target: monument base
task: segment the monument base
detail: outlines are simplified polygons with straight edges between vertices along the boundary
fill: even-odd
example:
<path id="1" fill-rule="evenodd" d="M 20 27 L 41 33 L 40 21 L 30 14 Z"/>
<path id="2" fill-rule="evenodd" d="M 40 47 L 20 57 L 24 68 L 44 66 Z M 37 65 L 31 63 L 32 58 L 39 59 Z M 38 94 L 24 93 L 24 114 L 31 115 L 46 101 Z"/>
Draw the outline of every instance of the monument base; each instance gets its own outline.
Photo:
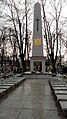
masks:
<path id="1" fill-rule="evenodd" d="M 45 57 L 43 56 L 32 56 L 30 60 L 30 71 L 33 72 L 37 73 L 40 72 L 45 73 Z"/>

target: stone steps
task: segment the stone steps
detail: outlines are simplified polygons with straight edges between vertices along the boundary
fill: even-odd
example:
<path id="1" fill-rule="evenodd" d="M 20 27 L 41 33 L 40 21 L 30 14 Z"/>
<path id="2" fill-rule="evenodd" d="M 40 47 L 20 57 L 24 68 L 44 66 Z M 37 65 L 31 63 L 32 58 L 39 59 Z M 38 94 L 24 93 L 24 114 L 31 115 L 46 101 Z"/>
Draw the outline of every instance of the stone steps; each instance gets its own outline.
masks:
<path id="1" fill-rule="evenodd" d="M 24 73 L 23 76 L 27 79 L 43 79 L 48 78 L 52 78 L 52 74 L 50 73 L 45 73 L 47 72 L 43 73 L 33 73 L 29 72 L 31 73 Z"/>
<path id="2" fill-rule="evenodd" d="M 57 103 L 60 107 L 64 115 L 67 117 L 67 87 L 65 83 L 64 84 L 61 80 L 55 79 L 57 80 L 53 79 L 55 80 L 49 80 L 49 82 L 52 92 Z"/>

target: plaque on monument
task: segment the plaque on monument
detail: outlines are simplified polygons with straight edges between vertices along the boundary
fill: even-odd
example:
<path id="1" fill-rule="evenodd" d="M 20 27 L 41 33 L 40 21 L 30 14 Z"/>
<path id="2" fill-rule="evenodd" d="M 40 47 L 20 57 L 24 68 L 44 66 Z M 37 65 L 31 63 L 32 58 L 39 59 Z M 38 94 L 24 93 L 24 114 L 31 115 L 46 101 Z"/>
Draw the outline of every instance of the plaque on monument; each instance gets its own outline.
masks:
<path id="1" fill-rule="evenodd" d="M 38 72 L 42 71 L 42 62 L 36 62 L 38 61 L 34 62 L 34 70 L 36 71 L 40 71 Z"/>
<path id="2" fill-rule="evenodd" d="M 42 27 L 41 12 L 41 7 L 39 3 L 37 3 L 39 2 L 35 3 L 34 8 L 34 13 L 33 28 L 33 41 L 32 52 L 32 56 L 30 62 L 30 68 L 31 72 L 35 71 L 36 72 L 43 72 L 44 74 L 45 70 L 45 57 L 43 55 L 43 44 L 42 31 Z"/>

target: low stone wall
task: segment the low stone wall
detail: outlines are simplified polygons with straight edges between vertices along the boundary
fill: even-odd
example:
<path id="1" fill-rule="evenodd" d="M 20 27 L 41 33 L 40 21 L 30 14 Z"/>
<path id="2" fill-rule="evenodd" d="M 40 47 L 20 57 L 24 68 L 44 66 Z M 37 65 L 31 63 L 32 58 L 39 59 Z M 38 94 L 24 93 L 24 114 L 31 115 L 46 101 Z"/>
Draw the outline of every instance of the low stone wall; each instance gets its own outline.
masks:
<path id="1" fill-rule="evenodd" d="M 52 74 L 44 73 L 24 73 L 23 76 L 27 79 L 40 79 L 51 78 L 52 76 Z"/>

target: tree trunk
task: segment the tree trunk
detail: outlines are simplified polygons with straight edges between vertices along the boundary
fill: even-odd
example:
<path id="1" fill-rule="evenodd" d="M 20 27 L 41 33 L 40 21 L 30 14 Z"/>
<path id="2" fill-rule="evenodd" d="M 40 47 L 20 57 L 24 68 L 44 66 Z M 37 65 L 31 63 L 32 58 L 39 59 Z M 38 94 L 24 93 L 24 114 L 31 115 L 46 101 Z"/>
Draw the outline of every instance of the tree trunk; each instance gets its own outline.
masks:
<path id="1" fill-rule="evenodd" d="M 56 63 L 55 61 L 52 61 L 52 72 L 53 74 L 56 73 L 56 65 L 55 67 Z"/>
<path id="2" fill-rule="evenodd" d="M 24 54 L 20 54 L 20 56 L 19 56 L 21 59 L 22 66 L 23 68 L 23 72 L 26 71 L 26 67 L 24 59 Z"/>

